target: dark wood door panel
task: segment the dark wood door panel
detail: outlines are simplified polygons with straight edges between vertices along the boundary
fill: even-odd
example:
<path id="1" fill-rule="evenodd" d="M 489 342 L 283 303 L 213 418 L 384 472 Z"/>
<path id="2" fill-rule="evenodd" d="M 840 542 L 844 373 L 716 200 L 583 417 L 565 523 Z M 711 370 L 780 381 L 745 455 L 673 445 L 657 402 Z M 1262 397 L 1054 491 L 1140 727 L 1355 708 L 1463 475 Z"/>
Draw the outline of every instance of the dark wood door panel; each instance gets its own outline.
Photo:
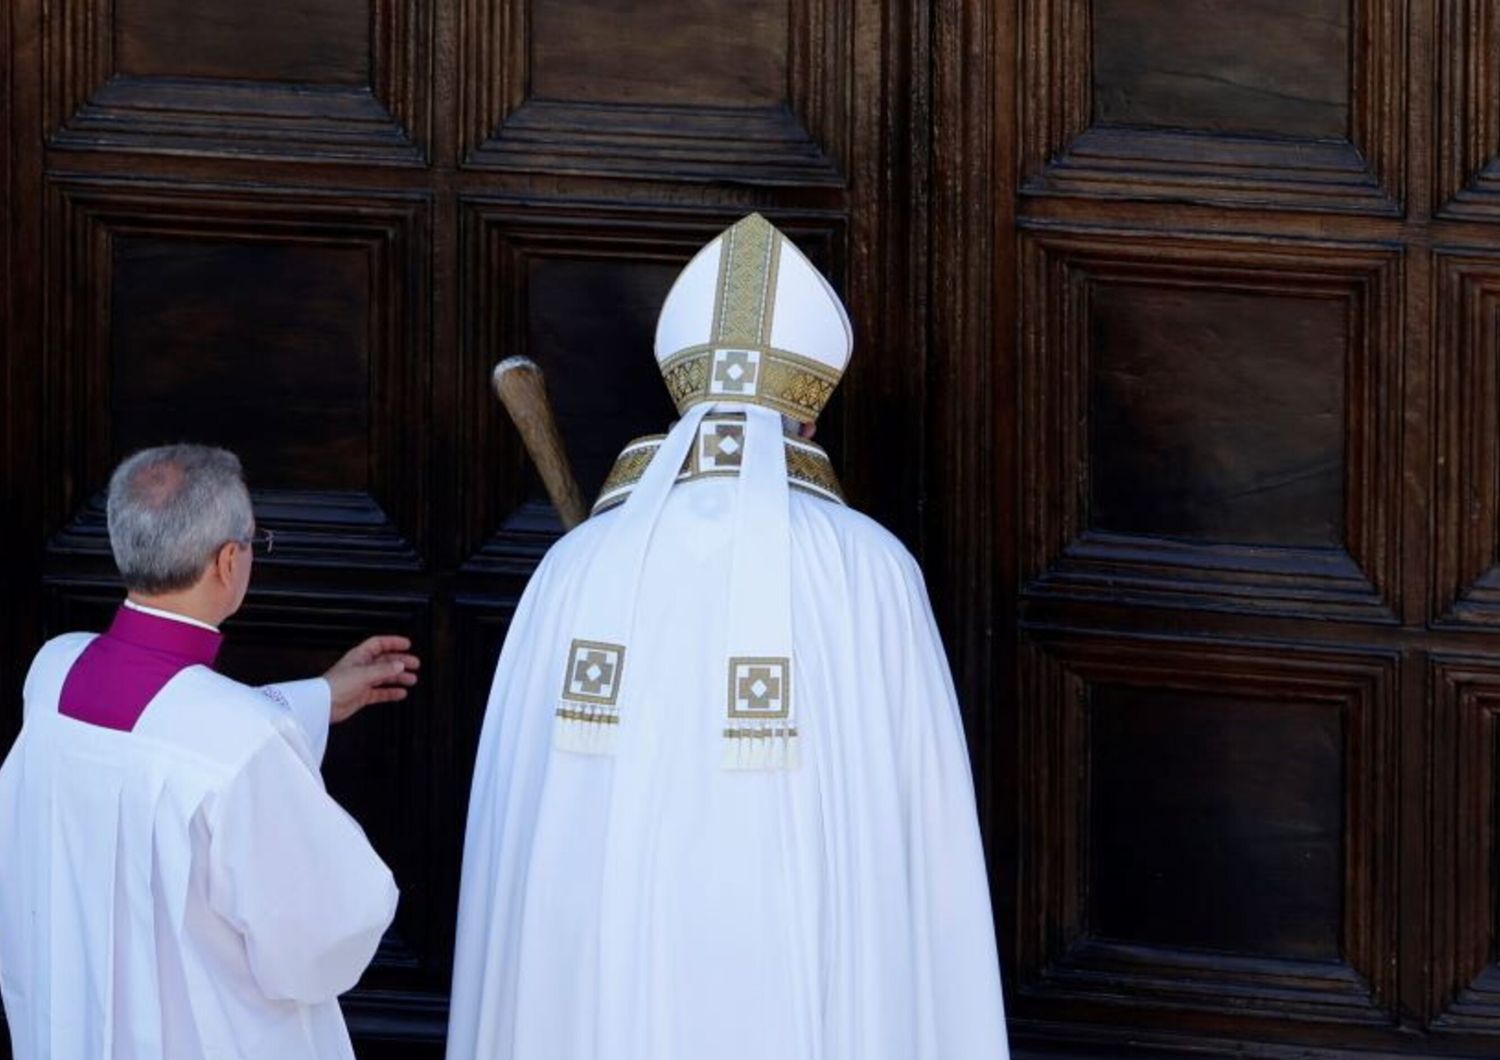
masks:
<path id="1" fill-rule="evenodd" d="M 1135 0 L 1100 0 L 1084 6 L 1069 0 L 1029 0 L 1022 4 L 1023 62 L 1022 154 L 1027 193 L 1160 199 L 1257 208 L 1274 207 L 1398 215 L 1404 195 L 1405 95 L 1408 42 L 1405 3 L 1347 0 L 1158 4 Z"/>
<path id="2" fill-rule="evenodd" d="M 1022 312 L 1031 320 L 1021 351 L 1021 472 L 1034 489 L 1023 523 L 1023 571 L 1028 596 L 1102 599 L 1394 622 L 1400 606 L 1396 542 L 1400 459 L 1400 252 L 1397 247 L 1258 241 L 1047 226 L 1024 232 L 1021 263 Z"/>
<path id="3" fill-rule="evenodd" d="M 1437 95 L 1438 117 L 1434 142 L 1438 174 L 1433 186 L 1432 209 L 1441 216 L 1480 219 L 1491 222 L 1500 219 L 1500 67 L 1493 61 L 1500 44 L 1500 30 L 1493 7 L 1480 0 L 1440 0 L 1437 5 L 1439 35 L 1436 62 L 1440 88 Z"/>
<path id="4" fill-rule="evenodd" d="M 1143 0 L 1105 0 L 1093 6 L 1093 108 L 1097 123 L 1191 130 L 1216 134 L 1265 134 L 1312 139 L 1335 139 L 1347 136 L 1350 100 L 1348 67 L 1351 50 L 1351 5 L 1345 0 L 1243 4 L 1217 0 L 1170 10 Z"/>
<path id="5" fill-rule="evenodd" d="M 1435 657 L 1430 664 L 1440 754 L 1455 767 L 1438 778 L 1435 790 L 1439 824 L 1432 837 L 1439 871 L 1432 930 L 1441 972 L 1433 980 L 1432 1001 L 1439 1029 L 1500 1033 L 1500 831 L 1500 787 L 1496 763 L 1500 761 L 1500 668 L 1493 658 L 1448 655 Z"/>
<path id="6" fill-rule="evenodd" d="M 113 7 L 118 73 L 130 77 L 196 78 L 367 87 L 372 71 L 370 48 L 371 0 L 272 0 L 252 6 L 216 0 L 117 0 Z"/>
<path id="7" fill-rule="evenodd" d="M 1395 1023 L 1396 799 L 1384 782 L 1395 770 L 1397 665 L 1393 656 L 1306 649 L 1292 644 L 1259 646 L 1039 630 L 1029 634 L 1023 656 L 1023 762 L 1020 796 L 1028 818 L 1043 823 L 1022 852 L 1017 975 L 1022 1015 L 1042 1014 L 1049 1004 L 1083 1005 L 1093 1020 L 1121 1019 L 1114 1005 L 1153 1011 L 1158 1026 L 1183 1009 L 1245 1019 L 1382 1026 Z"/>
<path id="8" fill-rule="evenodd" d="M 1439 248 L 1434 257 L 1435 286 L 1442 309 L 1434 350 L 1436 458 L 1432 617 L 1440 625 L 1493 627 L 1500 619 L 1500 483 L 1494 469 L 1500 465 L 1500 274 L 1500 257 L 1482 248 Z"/>
<path id="9" fill-rule="evenodd" d="M 43 460 L 66 473 L 49 479 L 46 501 L 49 537 L 56 552 L 108 554 L 99 505 L 112 464 L 138 447 L 189 439 L 228 446 L 242 455 L 263 522 L 281 536 L 272 561 L 405 570 L 421 567 L 430 501 L 427 495 L 429 336 L 427 321 L 429 206 L 424 196 L 330 198 L 322 194 L 200 186 L 192 191 L 163 184 L 57 181 L 50 188 L 47 344 L 41 369 L 51 385 Z"/>
<path id="10" fill-rule="evenodd" d="M 1017 13 L 1017 196 L 1000 225 L 1015 241 L 1016 378 L 1017 461 L 1001 487 L 1015 503 L 1016 589 L 999 603 L 1017 665 L 1015 818 L 1015 1026 L 1028 1042 L 1078 1042 L 1080 1055 L 1206 1054 L 1492 1056 L 1500 1033 L 1495 705 L 1500 539 L 1494 236 L 1500 97 L 1494 5 L 1472 2 L 1159 5 L 1125 0 L 1023 0 Z"/>
<path id="11" fill-rule="evenodd" d="M 852 21 L 861 5 L 822 0 L 695 0 L 667 5 L 622 5 L 591 0 L 466 0 L 459 7 L 466 163 L 474 168 L 842 187 L 850 173 L 853 111 L 849 90 L 856 73 Z"/>
<path id="12" fill-rule="evenodd" d="M 400 165 L 420 164 L 427 156 L 431 6 L 424 0 L 276 0 L 251 6 L 231 0 L 63 0 L 44 19 L 47 130 L 52 146 L 65 149 L 378 162 Z"/>

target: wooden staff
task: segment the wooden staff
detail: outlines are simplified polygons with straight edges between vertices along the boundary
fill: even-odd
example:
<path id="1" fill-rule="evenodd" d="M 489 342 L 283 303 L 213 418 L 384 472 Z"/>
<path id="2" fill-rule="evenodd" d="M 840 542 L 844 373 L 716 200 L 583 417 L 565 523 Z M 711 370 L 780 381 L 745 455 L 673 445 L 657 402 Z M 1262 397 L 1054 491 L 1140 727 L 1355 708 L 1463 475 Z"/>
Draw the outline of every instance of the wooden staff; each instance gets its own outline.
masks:
<path id="1" fill-rule="evenodd" d="M 547 393 L 543 372 L 535 362 L 523 355 L 504 359 L 496 365 L 492 377 L 495 392 L 505 406 L 538 470 L 545 489 L 567 529 L 572 529 L 587 518 L 588 510 L 570 465 Z"/>

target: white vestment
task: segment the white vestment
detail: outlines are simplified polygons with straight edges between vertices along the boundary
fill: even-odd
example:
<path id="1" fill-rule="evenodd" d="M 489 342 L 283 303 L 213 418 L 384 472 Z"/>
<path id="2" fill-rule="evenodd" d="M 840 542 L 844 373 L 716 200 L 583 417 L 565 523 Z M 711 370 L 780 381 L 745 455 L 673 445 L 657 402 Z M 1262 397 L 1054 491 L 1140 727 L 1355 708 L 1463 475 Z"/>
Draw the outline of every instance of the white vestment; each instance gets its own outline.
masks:
<path id="1" fill-rule="evenodd" d="M 98 727 L 58 711 L 62 682 L 93 636 L 71 633 L 46 644 L 26 680 L 24 726 L 0 773 L 0 984 L 17 1060 L 294 1060 L 354 1057 L 336 997 L 356 983 L 394 914 L 397 894 L 393 879 L 356 823 L 325 792 L 318 768 L 328 723 L 329 691 L 323 680 L 273 687 L 265 694 L 195 665 L 181 671 L 152 699 L 131 732 Z"/>
<path id="2" fill-rule="evenodd" d="M 555 710 L 569 641 L 588 628 L 578 602 L 620 510 L 594 517 L 553 547 L 527 588 L 503 648 L 488 706 L 468 810 L 448 1060 L 1002 1060 L 1007 1054 L 998 963 L 968 757 L 953 687 L 918 567 L 897 540 L 864 515 L 799 490 L 790 496 L 790 566 L 799 759 L 794 768 L 724 768 L 724 658 L 703 646 L 725 644 L 737 479 L 706 477 L 671 489 L 645 556 L 627 670 L 638 684 L 612 754 L 576 754 L 554 745 Z"/>

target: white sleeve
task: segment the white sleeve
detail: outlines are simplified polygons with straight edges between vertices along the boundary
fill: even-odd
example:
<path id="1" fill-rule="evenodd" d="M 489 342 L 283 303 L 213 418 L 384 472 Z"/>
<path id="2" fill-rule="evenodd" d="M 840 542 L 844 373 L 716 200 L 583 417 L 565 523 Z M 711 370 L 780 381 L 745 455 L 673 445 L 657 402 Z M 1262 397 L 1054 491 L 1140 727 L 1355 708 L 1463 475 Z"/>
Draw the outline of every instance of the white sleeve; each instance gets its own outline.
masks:
<path id="1" fill-rule="evenodd" d="M 320 678 L 262 686 L 259 691 L 288 710 L 300 725 L 316 763 L 321 763 L 326 749 L 331 712 L 331 688 L 326 679 Z"/>
<path id="2" fill-rule="evenodd" d="M 370 845 L 359 825 L 325 792 L 320 778 L 282 739 L 270 739 L 246 764 L 210 807 L 209 904 L 243 936 L 251 971 L 267 998 L 312 1004 L 330 1000 L 355 986 L 394 915 L 398 894 L 392 875 Z"/>

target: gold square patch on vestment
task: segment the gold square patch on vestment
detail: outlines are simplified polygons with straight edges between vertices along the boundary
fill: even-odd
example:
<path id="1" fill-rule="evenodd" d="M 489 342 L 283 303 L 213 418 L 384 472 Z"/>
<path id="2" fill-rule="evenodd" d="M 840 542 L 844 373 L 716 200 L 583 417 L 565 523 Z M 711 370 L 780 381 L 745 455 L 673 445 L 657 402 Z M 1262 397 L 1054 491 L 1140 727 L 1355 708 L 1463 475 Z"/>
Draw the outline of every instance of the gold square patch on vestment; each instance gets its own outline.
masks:
<path id="1" fill-rule="evenodd" d="M 791 695 L 790 660 L 784 657 L 736 657 L 729 660 L 728 705 L 728 717 L 732 719 L 784 719 L 790 716 Z"/>
<path id="2" fill-rule="evenodd" d="M 562 698 L 568 701 L 613 706 L 618 696 L 622 674 L 625 646 L 575 639 L 570 649 Z"/>

